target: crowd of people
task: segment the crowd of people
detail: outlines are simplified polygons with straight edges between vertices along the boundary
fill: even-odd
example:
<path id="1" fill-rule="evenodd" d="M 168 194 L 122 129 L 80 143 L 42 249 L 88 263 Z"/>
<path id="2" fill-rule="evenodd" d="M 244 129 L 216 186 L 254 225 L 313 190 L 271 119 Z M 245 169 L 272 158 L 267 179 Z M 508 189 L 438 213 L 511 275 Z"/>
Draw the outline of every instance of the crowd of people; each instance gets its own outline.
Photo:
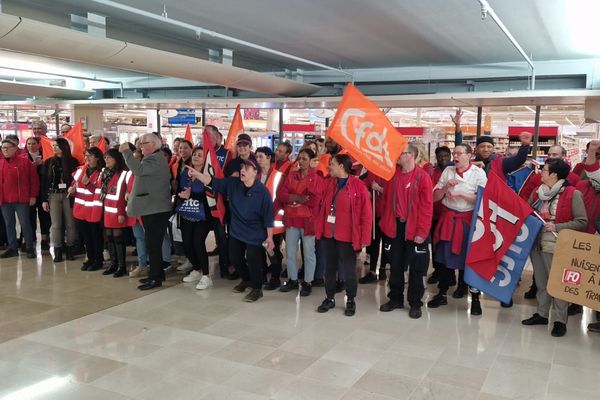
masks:
<path id="1" fill-rule="evenodd" d="M 239 133 L 234 152 L 223 148 L 223 134 L 214 126 L 205 126 L 211 149 L 178 137 L 169 149 L 157 133 L 142 134 L 134 143 L 124 143 L 102 152 L 98 146 L 101 137 L 90 138 L 83 165 L 72 155 L 69 141 L 61 136 L 53 141 L 53 155 L 43 157 L 39 137 L 46 134 L 45 124 L 33 123 L 33 136 L 27 139 L 26 148 L 19 148 L 19 138 L 11 134 L 2 139 L 0 162 L 0 203 L 3 221 L 0 241 L 7 247 L 0 257 L 6 259 L 19 255 L 19 245 L 28 258 L 36 258 L 36 234 L 39 222 L 41 252 L 52 250 L 54 263 L 75 259 L 80 246 L 87 256 L 80 269 L 120 277 L 140 278 L 140 291 L 161 287 L 174 254 L 182 257 L 178 270 L 186 274 L 182 281 L 195 283 L 198 290 L 208 290 L 213 284 L 209 266 L 209 255 L 218 255 L 220 278 L 240 281 L 232 289 L 251 303 L 263 297 L 263 291 L 291 292 L 310 297 L 315 286 L 325 286 L 325 298 L 316 310 L 322 314 L 336 307 L 335 293 L 346 292 L 344 315 L 351 316 L 357 312 L 357 285 L 388 280 L 388 301 L 380 306 L 382 313 L 405 308 L 405 287 L 410 318 L 421 318 L 426 283 L 438 285 L 438 293 L 427 302 L 429 310 L 448 305 L 448 288 L 457 285 L 452 298 L 471 296 L 470 314 L 482 315 L 479 289 L 466 285 L 463 278 L 472 215 L 478 186 L 486 186 L 488 174 L 492 171 L 507 181 L 528 162 L 533 136 L 525 131 L 519 137 L 521 145 L 503 155 L 495 154 L 492 136 L 479 136 L 474 147 L 458 141 L 453 150 L 441 145 L 435 150 L 436 164 L 429 163 L 423 150 L 411 142 L 401 153 L 392 179 L 385 181 L 366 170 L 331 138 L 305 142 L 299 153 L 292 158 L 292 146 L 286 142 L 279 143 L 274 151 L 268 147 L 253 149 L 250 135 Z M 525 297 L 538 299 L 537 313 L 521 322 L 525 325 L 548 325 L 550 308 L 554 317 L 553 336 L 565 335 L 567 316 L 581 312 L 581 308 L 551 297 L 546 290 L 557 231 L 572 229 L 593 233 L 600 232 L 600 140 L 589 141 L 586 159 L 571 171 L 562 146 L 552 146 L 540 171 L 529 175 L 516 190 L 546 222 L 530 255 L 535 279 Z M 130 237 L 135 243 L 138 265 L 128 272 L 125 249 Z M 366 248 L 369 271 L 359 278 L 357 271 L 357 254 Z M 207 173 L 205 153 L 224 171 L 223 179 Z M 206 238 L 212 230 L 218 247 L 210 253 L 206 247 Z M 225 204 L 225 218 L 218 218 L 218 202 Z M 460 111 L 452 119 L 460 134 Z M 591 331 L 600 331 L 600 322 L 589 324 Z M 21 236 L 17 237 L 15 215 L 19 221 Z M 431 261 L 434 273 L 425 278 Z"/>

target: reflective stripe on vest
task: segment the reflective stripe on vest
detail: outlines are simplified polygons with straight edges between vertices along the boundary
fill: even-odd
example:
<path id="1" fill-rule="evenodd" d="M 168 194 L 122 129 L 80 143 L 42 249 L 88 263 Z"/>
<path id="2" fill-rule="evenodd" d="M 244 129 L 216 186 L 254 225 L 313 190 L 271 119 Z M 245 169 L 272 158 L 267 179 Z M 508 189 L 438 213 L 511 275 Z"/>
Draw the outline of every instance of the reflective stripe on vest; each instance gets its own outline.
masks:
<path id="1" fill-rule="evenodd" d="M 116 194 L 107 194 L 105 198 L 105 199 L 118 201 L 117 200 L 119 199 L 121 188 L 126 176 L 126 174 L 121 171 L 117 184 Z"/>

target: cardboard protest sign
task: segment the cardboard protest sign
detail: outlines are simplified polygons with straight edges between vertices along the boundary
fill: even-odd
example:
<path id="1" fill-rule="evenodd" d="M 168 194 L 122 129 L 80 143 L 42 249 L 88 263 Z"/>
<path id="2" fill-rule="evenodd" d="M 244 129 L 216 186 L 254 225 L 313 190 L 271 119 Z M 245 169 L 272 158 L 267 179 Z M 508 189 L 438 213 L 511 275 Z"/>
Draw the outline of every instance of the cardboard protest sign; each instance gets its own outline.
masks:
<path id="1" fill-rule="evenodd" d="M 571 230 L 561 230 L 558 236 L 547 288 L 548 293 L 553 297 L 591 308 L 595 310 L 600 310 L 600 236 Z"/>

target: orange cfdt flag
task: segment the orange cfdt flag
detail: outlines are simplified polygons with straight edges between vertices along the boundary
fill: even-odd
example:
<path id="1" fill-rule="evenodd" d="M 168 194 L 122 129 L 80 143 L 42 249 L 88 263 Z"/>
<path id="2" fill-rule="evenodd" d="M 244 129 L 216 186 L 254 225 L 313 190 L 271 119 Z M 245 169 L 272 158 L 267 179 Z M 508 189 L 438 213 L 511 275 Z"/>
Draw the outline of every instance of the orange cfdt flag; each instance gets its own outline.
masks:
<path id="1" fill-rule="evenodd" d="M 82 165 L 85 161 L 84 155 L 85 149 L 85 145 L 84 141 L 82 124 L 80 120 L 70 131 L 66 133 L 63 137 L 67 139 L 71 142 L 72 146 L 71 151 L 73 157 L 75 157 Z"/>
<path id="2" fill-rule="evenodd" d="M 54 151 L 52 146 L 53 140 L 44 135 L 39 136 L 39 137 L 42 153 L 43 162 L 50 158 L 54 156 Z"/>
<path id="3" fill-rule="evenodd" d="M 354 85 L 348 84 L 331 126 L 326 133 L 349 153 L 369 171 L 387 181 L 393 177 L 396 166 L 396 161 L 408 143 L 407 139 L 397 131 L 379 107 L 362 94 Z"/>
<path id="4" fill-rule="evenodd" d="M 244 132 L 243 120 L 241 114 L 240 109 L 240 105 L 238 104 L 235 111 L 234 115 L 225 143 L 224 147 L 232 153 L 236 151 L 236 144 L 237 138 L 239 134 Z"/>
<path id="5" fill-rule="evenodd" d="M 194 146 L 194 142 L 192 133 L 191 132 L 191 128 L 189 123 L 188 122 L 184 136 L 184 140 L 186 140 L 192 143 L 192 147 Z"/>

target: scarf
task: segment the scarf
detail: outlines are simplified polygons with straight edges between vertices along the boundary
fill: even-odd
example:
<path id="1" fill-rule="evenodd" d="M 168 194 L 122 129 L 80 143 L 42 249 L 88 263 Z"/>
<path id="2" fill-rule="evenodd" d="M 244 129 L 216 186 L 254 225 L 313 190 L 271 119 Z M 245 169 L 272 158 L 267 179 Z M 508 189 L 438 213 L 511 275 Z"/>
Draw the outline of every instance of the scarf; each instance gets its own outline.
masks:
<path id="1" fill-rule="evenodd" d="M 109 169 L 110 168 L 105 168 L 102 172 L 101 178 L 102 186 L 101 184 L 101 189 L 100 200 L 102 201 L 106 198 L 107 192 L 107 188 L 108 184 L 116 172 L 115 168 Z"/>
<path id="2" fill-rule="evenodd" d="M 562 190 L 565 184 L 565 180 L 560 178 L 551 188 L 544 184 L 540 185 L 537 192 L 539 199 L 535 204 L 534 202 L 534 207 L 538 210 L 540 215 L 544 220 L 548 220 L 550 217 L 550 212 L 549 208 L 552 201 Z"/>

